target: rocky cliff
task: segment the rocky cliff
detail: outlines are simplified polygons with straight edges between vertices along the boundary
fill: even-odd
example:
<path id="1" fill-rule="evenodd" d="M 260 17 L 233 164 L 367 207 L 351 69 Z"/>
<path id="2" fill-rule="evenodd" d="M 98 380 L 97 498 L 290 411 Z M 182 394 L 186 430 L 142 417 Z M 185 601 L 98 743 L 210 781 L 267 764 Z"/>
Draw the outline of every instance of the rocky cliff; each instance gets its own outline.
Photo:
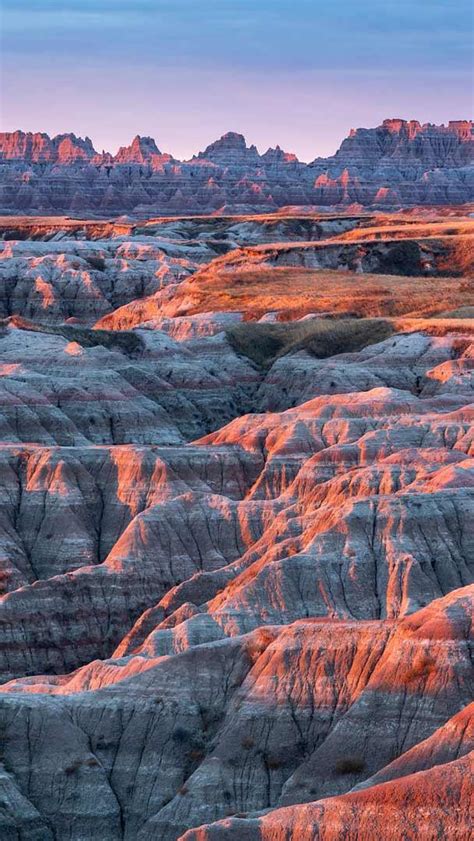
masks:
<path id="1" fill-rule="evenodd" d="M 309 165 L 299 162 L 295 156 L 276 147 L 260 155 L 255 146 L 248 147 L 242 135 L 230 132 L 188 161 L 179 161 L 160 151 L 152 138 L 136 136 L 129 147 L 121 147 L 116 155 L 95 152 L 89 137 L 84 140 L 71 134 L 50 138 L 44 133 L 31 134 L 20 131 L 0 134 L 0 212 L 82 213 L 89 211 L 101 214 L 122 213 L 148 214 L 207 213 L 223 208 L 268 210 L 288 205 L 363 205 L 391 207 L 424 204 L 458 204 L 472 200 L 474 195 L 474 153 L 473 124 L 469 121 L 453 121 L 443 127 L 391 118 L 375 129 L 356 129 L 346 138 L 335 155 L 326 159 L 318 158 Z"/>

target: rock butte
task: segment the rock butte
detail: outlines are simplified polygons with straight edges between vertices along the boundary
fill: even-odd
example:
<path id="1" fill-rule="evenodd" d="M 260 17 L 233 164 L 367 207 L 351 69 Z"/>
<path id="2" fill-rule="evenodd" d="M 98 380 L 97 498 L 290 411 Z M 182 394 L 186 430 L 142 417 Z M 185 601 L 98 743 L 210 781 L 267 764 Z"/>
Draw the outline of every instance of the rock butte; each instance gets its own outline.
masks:
<path id="1" fill-rule="evenodd" d="M 164 193 L 150 218 L 109 220 L 16 215 L 0 218 L 0 543 L 2 596 L 0 600 L 1 840 L 20 841 L 351 841 L 470 838 L 469 783 L 474 748 L 472 642 L 474 550 L 473 263 L 474 226 L 467 200 L 472 125 L 458 122 L 444 128 L 387 120 L 380 129 L 352 132 L 332 161 L 303 165 L 277 148 L 261 156 L 238 135 L 228 135 L 184 165 L 163 154 L 151 138 L 137 138 L 113 157 L 72 136 L 2 135 L 3 195 L 16 213 L 35 207 L 70 211 L 72 195 L 82 196 L 85 208 L 101 210 L 107 178 L 122 201 L 125 177 L 131 208 L 151 187 Z M 355 200 L 353 173 L 357 168 L 361 203 L 373 204 L 374 178 L 408 158 L 411 166 L 403 202 L 445 201 L 451 178 L 450 206 L 390 213 L 371 210 L 270 213 L 264 186 L 259 214 L 159 217 L 172 183 L 194 210 L 236 201 L 235 178 L 258 205 L 251 174 L 258 168 L 267 185 L 287 178 L 284 199 L 298 205 L 309 171 L 329 203 Z M 19 201 L 21 179 L 35 199 Z M 187 195 L 184 184 L 193 171 L 197 184 Z M 52 202 L 51 185 L 60 172 L 60 189 Z"/>

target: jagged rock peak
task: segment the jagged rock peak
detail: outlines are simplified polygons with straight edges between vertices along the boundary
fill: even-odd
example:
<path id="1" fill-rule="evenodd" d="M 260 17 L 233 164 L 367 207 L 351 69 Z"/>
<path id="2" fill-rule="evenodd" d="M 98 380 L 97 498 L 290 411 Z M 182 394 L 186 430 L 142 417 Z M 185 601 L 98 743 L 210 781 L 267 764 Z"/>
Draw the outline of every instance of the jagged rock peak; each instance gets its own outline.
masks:
<path id="1" fill-rule="evenodd" d="M 415 137 L 422 132 L 432 132 L 437 134 L 453 133 L 462 141 L 471 139 L 474 129 L 474 122 L 470 120 L 457 120 L 449 121 L 447 125 L 442 124 L 438 125 L 431 123 L 426 123 L 422 124 L 416 120 L 406 120 L 402 118 L 385 118 L 381 124 L 374 129 L 366 128 L 351 129 L 349 135 L 350 138 L 364 132 L 379 132 L 383 130 L 392 134 L 407 136 L 410 139 Z"/>
<path id="2" fill-rule="evenodd" d="M 400 134 L 402 131 L 407 133 L 411 136 L 415 136 L 421 129 L 421 125 L 419 121 L 413 120 L 407 121 L 401 118 L 388 118 L 384 119 L 381 127 L 386 129 L 391 133 Z"/>
<path id="3" fill-rule="evenodd" d="M 75 213 L 88 209 L 104 213 L 150 212 L 154 214 L 197 213 L 236 208 L 249 210 L 264 206 L 269 210 L 288 205 L 298 206 L 351 204 L 393 207 L 424 205 L 457 204 L 473 201 L 474 132 L 472 120 L 456 120 L 440 126 L 390 117 L 377 127 L 353 129 L 334 156 L 316 159 L 307 165 L 277 146 L 260 155 L 254 145 L 247 146 L 244 135 L 230 131 L 189 160 L 179 161 L 169 154 L 162 154 L 152 138 L 137 136 L 129 146 L 121 147 L 117 154 L 96 154 L 89 138 L 82 139 L 70 134 L 50 138 L 47 134 L 18 132 L 0 134 L 0 211 Z M 133 170 L 133 186 L 130 185 L 130 166 Z M 57 178 L 59 166 L 62 176 L 60 185 Z"/>
<path id="4" fill-rule="evenodd" d="M 153 155 L 161 155 L 161 152 L 157 146 L 155 141 L 152 137 L 136 135 L 129 147 L 127 146 L 120 147 L 118 152 L 114 159 L 117 163 L 146 163 L 150 161 Z"/>
<path id="5" fill-rule="evenodd" d="M 470 165 L 474 160 L 474 122 L 467 120 L 450 122 L 446 125 L 422 124 L 415 120 L 408 121 L 400 118 L 385 119 L 378 127 L 352 129 L 341 145 L 333 158 L 317 158 L 312 164 L 319 165 L 336 165 L 346 167 L 366 167 L 375 172 L 381 162 L 392 162 L 396 159 L 431 170 L 442 167 L 456 167 Z"/>
<path id="6" fill-rule="evenodd" d="M 89 137 L 82 139 L 70 133 L 56 136 L 53 141 L 54 144 L 57 149 L 57 163 L 68 163 L 76 161 L 91 160 L 96 152 Z"/>
<path id="7" fill-rule="evenodd" d="M 275 148 L 271 147 L 261 156 L 263 161 L 266 163 L 299 163 L 297 156 L 293 153 L 285 151 L 278 144 Z"/>
<path id="8" fill-rule="evenodd" d="M 256 147 L 253 145 L 247 148 L 245 137 L 237 132 L 227 132 L 219 139 L 208 145 L 204 151 L 199 153 L 198 157 L 213 160 L 231 160 L 245 157 L 246 159 L 250 157 L 255 158 L 259 157 Z"/>
<path id="9" fill-rule="evenodd" d="M 31 163 L 60 163 L 65 164 L 77 161 L 87 161 L 93 158 L 96 152 L 89 137 L 81 138 L 72 133 L 61 134 L 50 138 L 48 134 L 41 132 L 34 133 L 17 130 L 16 131 L 0 133 L 0 160 L 19 160 Z"/>

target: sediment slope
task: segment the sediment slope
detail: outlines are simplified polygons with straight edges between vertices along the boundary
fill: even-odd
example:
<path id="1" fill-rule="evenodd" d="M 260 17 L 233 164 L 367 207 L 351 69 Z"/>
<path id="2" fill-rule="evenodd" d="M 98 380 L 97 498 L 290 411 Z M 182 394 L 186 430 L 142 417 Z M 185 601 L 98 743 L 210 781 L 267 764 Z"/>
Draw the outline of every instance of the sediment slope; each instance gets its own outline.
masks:
<path id="1" fill-rule="evenodd" d="M 117 231 L 113 222 L 83 240 L 85 229 L 33 222 L 36 239 L 4 241 L 2 264 L 7 292 L 0 332 L 0 559 L 0 738 L 2 742 L 0 836 L 8 841 L 283 841 L 417 837 L 469 838 L 467 783 L 472 753 L 474 530 L 473 341 L 469 219 L 449 233 L 445 222 L 382 217 L 320 218 L 168 220 Z M 357 248 L 380 257 L 386 245 L 387 273 L 351 270 L 279 265 L 283 257 Z M 403 275 L 393 243 L 408 243 L 425 256 L 434 241 L 450 251 L 452 276 L 440 265 Z M 120 152 L 124 162 L 137 155 L 152 160 L 161 155 L 149 139 Z M 296 241 L 277 243 L 273 236 L 283 229 Z M 237 247 L 215 255 L 227 236 Z M 229 150 L 218 146 L 206 152 L 217 159 Z"/>

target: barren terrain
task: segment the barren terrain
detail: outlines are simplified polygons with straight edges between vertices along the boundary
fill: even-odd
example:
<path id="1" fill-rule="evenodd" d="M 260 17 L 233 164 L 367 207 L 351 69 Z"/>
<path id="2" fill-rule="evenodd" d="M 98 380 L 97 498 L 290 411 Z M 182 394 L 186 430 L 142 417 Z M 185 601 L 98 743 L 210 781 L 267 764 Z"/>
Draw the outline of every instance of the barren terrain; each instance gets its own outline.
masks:
<path id="1" fill-rule="evenodd" d="M 473 753 L 474 455 L 474 223 L 468 206 L 438 212 L 298 212 L 106 220 L 13 216 L 0 219 L 0 553 L 1 559 L 0 838 L 9 841 L 358 841 L 470 837 L 469 784 Z"/>
<path id="2" fill-rule="evenodd" d="M 121 147 L 115 155 L 95 149 L 89 137 L 82 138 L 70 133 L 51 137 L 42 132 L 0 132 L 0 213 L 19 212 L 34 216 L 44 213 L 74 215 L 88 213 L 102 218 L 122 214 L 132 214 L 133 218 L 158 216 L 269 213 L 280 213 L 286 217 L 290 208 L 309 209 L 344 208 L 358 211 L 368 207 L 381 211 L 422 206 L 424 214 L 432 206 L 438 206 L 445 215 L 473 200 L 474 126 L 472 120 L 454 120 L 442 125 L 388 118 L 376 127 L 351 130 L 334 155 L 306 163 L 276 145 L 262 154 L 239 133 L 228 132 L 188 160 L 179 160 L 171 153 L 160 150 L 152 137 L 135 136 L 130 145 Z"/>

